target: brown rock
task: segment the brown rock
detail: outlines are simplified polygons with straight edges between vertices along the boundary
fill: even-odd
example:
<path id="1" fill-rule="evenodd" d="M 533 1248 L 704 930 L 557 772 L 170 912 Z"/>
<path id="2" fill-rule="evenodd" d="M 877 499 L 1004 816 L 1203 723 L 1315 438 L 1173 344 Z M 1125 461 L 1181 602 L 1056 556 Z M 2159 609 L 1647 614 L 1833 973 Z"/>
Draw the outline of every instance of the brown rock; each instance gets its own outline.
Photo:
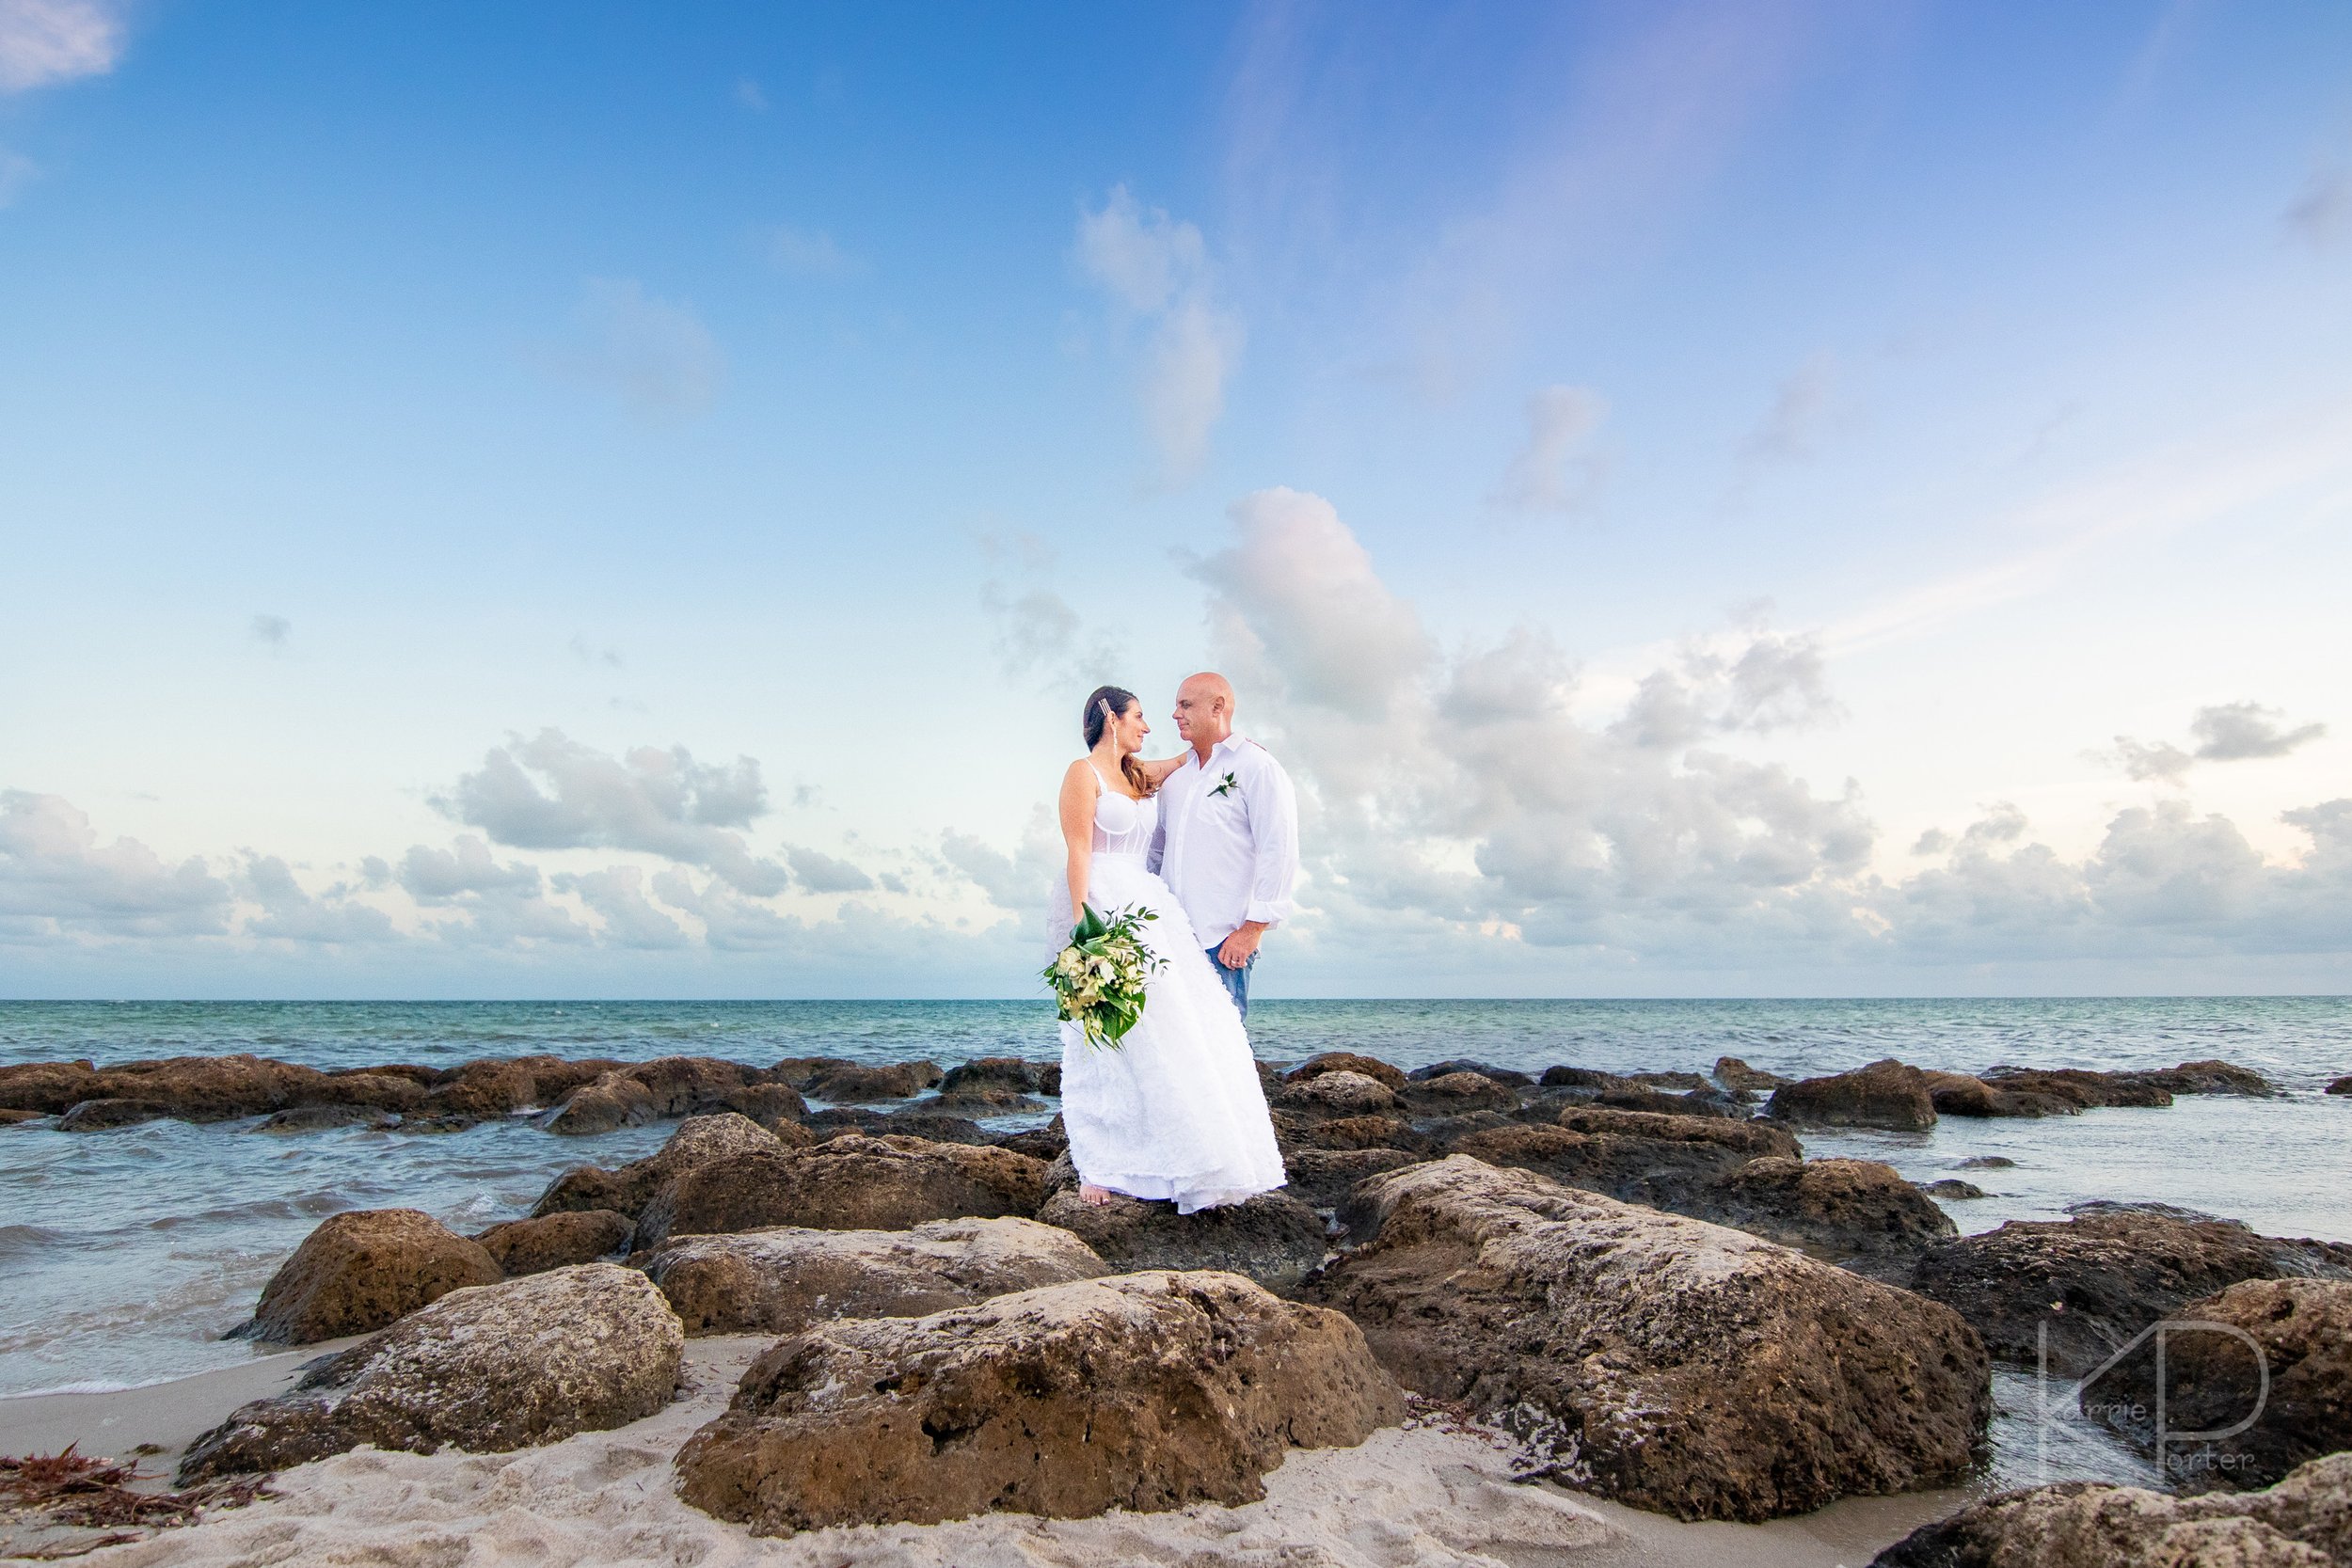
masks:
<path id="1" fill-rule="evenodd" d="M 869 1135 L 912 1137 L 936 1143 L 948 1143 L 977 1146 L 998 1146 L 999 1139 L 965 1116 L 946 1114 L 930 1109 L 940 1101 L 918 1101 L 919 1108 L 911 1108 L 889 1115 Z M 814 1141 L 829 1141 L 837 1132 Z"/>
<path id="2" fill-rule="evenodd" d="M 1273 1105 L 1297 1116 L 1328 1119 L 1386 1114 L 1395 1106 L 1397 1097 L 1389 1086 L 1374 1077 L 1347 1069 L 1335 1069 L 1315 1073 L 1302 1079 L 1294 1074 L 1273 1096 Z"/>
<path id="3" fill-rule="evenodd" d="M 2160 1107 L 2171 1104 L 2171 1091 L 2143 1074 L 2101 1072 L 2083 1069 L 2026 1069 L 2001 1066 L 1979 1075 L 1988 1085 L 2007 1093 L 2042 1096 L 2082 1109 L 2116 1106 Z"/>
<path id="4" fill-rule="evenodd" d="M 777 1153 L 809 1141 L 797 1127 L 785 1127 L 788 1137 L 762 1127 L 738 1113 L 721 1113 L 686 1119 L 659 1152 L 612 1171 L 588 1165 L 574 1167 L 553 1181 L 531 1211 L 533 1218 L 563 1212 L 610 1210 L 634 1218 L 666 1181 L 692 1166 L 724 1155 L 753 1152 Z"/>
<path id="5" fill-rule="evenodd" d="M 711 1058 L 675 1056 L 616 1068 L 573 1089 L 547 1120 L 548 1131 L 567 1134 L 592 1134 L 678 1117 L 733 1111 L 760 1122 L 797 1121 L 807 1114 L 805 1103 L 789 1085 L 771 1079 L 766 1070 Z"/>
<path id="6" fill-rule="evenodd" d="M 1794 1081 L 1784 1076 L 1754 1068 L 1740 1058 L 1727 1055 L 1717 1058 L 1712 1075 L 1717 1083 L 1728 1089 L 1758 1093 L 1770 1093 Z"/>
<path id="7" fill-rule="evenodd" d="M 1047 1088 L 1046 1068 L 1053 1068 L 1057 1088 L 1058 1063 L 1032 1062 L 1013 1057 L 990 1057 L 974 1059 L 947 1069 L 938 1084 L 943 1096 L 992 1091 L 1023 1096 L 1056 1092 Z"/>
<path id="8" fill-rule="evenodd" d="M 2173 1068 L 2127 1073 L 2123 1076 L 2162 1089 L 2173 1095 L 2221 1094 L 2265 1097 L 2278 1093 L 2275 1085 L 2252 1069 L 2214 1058 L 2177 1065 Z"/>
<path id="9" fill-rule="evenodd" d="M 1173 1203 L 1142 1201 L 1116 1194 L 1101 1207 L 1086 1204 L 1074 1189 L 1063 1189 L 1047 1197 L 1038 1212 L 1040 1221 L 1069 1230 L 1112 1266 L 1121 1271 L 1213 1269 L 1244 1275 L 1265 1286 L 1288 1286 L 1321 1262 L 1328 1247 L 1324 1223 L 1311 1208 L 1285 1192 L 1262 1193 L 1243 1201 L 1180 1214 Z"/>
<path id="10" fill-rule="evenodd" d="M 2344 1096 L 2352 1095 L 2352 1074 L 2335 1079 L 2329 1084 L 2324 1092 L 2329 1095 Z"/>
<path id="11" fill-rule="evenodd" d="M 1976 1200 L 1986 1196 L 1985 1192 L 1972 1183 L 1957 1178 L 1947 1178 L 1920 1184 L 1920 1190 L 1931 1196 L 1945 1202 Z"/>
<path id="12" fill-rule="evenodd" d="M 1979 1332 L 1995 1359 L 2032 1367 L 2045 1334 L 2052 1374 L 2076 1378 L 2090 1372 L 2151 1324 L 2192 1302 L 2247 1279 L 2289 1276 L 2352 1277 L 2352 1247 L 2266 1238 L 2235 1222 L 2113 1208 L 2089 1212 L 2063 1222 L 2018 1221 L 1931 1249 L 1914 1267 L 1910 1288 L 1953 1307 Z"/>
<path id="13" fill-rule="evenodd" d="M 1523 1088 L 1534 1086 L 1536 1080 L 1533 1075 L 1517 1069 L 1503 1068 L 1474 1060 L 1455 1058 L 1417 1067 L 1406 1075 L 1412 1083 L 1421 1083 L 1460 1072 L 1473 1073 L 1507 1086 Z"/>
<path id="14" fill-rule="evenodd" d="M 2181 1490 L 2241 1489 L 2273 1483 L 2308 1460 L 2352 1447 L 2352 1280 L 2297 1278 L 2248 1280 L 2181 1307 L 2158 1331 L 2086 1386 L 2080 1397 L 2083 1411 L 2147 1448 L 2165 1440 L 2159 1457 Z M 2159 1337 L 2162 1340 L 2163 1387 L 2157 1387 Z M 2161 1404 L 2164 1428 L 2155 1425 Z"/>
<path id="15" fill-rule="evenodd" d="M 1102 1259 L 1067 1229 L 1015 1217 L 931 1221 L 903 1231 L 776 1228 L 736 1234 L 680 1237 L 641 1262 L 667 1297 L 690 1336 L 746 1332 L 793 1333 L 832 1318 L 920 1316 L 1020 1291 L 1102 1275 L 1108 1272 Z"/>
<path id="16" fill-rule="evenodd" d="M 1967 1117 L 2031 1117 L 2076 1114 L 2082 1107 L 2075 1101 L 2044 1094 L 1999 1088 L 1971 1075 L 1927 1070 L 1923 1074 L 1929 1085 L 1931 1102 L 1939 1115 Z"/>
<path id="17" fill-rule="evenodd" d="M 1295 1147 L 1340 1149 L 1391 1148 L 1421 1153 L 1434 1152 L 1438 1145 L 1402 1117 L 1383 1115 L 1349 1117 L 1320 1120 L 1277 1109 L 1272 1112 L 1279 1140 L 1286 1157 Z"/>
<path id="18" fill-rule="evenodd" d="M 71 1132 L 104 1131 L 171 1117 L 172 1107 L 159 1101 L 134 1099 L 103 1098 L 84 1101 L 72 1106 L 56 1123 L 56 1130 Z"/>
<path id="19" fill-rule="evenodd" d="M 850 1135 L 796 1151 L 727 1155 L 694 1165 L 667 1181 L 639 1218 L 638 1246 L 657 1247 L 673 1235 L 739 1231 L 786 1226 L 828 1229 L 903 1229 L 930 1219 L 1034 1214 L 1044 1195 L 1044 1164 L 999 1148 L 937 1144 L 915 1138 Z"/>
<path id="20" fill-rule="evenodd" d="M 331 1216 L 311 1232 L 264 1287 L 251 1321 L 235 1332 L 237 1337 L 299 1345 L 376 1330 L 461 1287 L 494 1283 L 503 1276 L 496 1259 L 478 1243 L 454 1234 L 419 1210 L 354 1211 Z"/>
<path id="21" fill-rule="evenodd" d="M 1422 1161 L 1426 1156 L 1393 1148 L 1377 1147 L 1359 1149 L 1328 1149 L 1307 1148 L 1286 1150 L 1283 1157 L 1288 1180 L 1285 1190 L 1303 1203 L 1319 1212 L 1342 1210 L 1356 1186 L 1370 1176 Z"/>
<path id="22" fill-rule="evenodd" d="M 1346 1071 L 1374 1079 L 1392 1092 L 1404 1090 L 1408 1076 L 1400 1069 L 1373 1057 L 1347 1052 L 1326 1052 L 1310 1058 L 1283 1075 L 1286 1083 L 1301 1083 L 1329 1072 Z"/>
<path id="23" fill-rule="evenodd" d="M 936 1064 L 925 1061 L 877 1066 L 841 1063 L 821 1067 L 796 1080 L 788 1079 L 793 1087 L 811 1098 L 832 1103 L 859 1103 L 908 1098 L 941 1082 L 945 1074 Z"/>
<path id="24" fill-rule="evenodd" d="M 1752 1520 L 1809 1512 L 1839 1497 L 1911 1490 L 1960 1475 L 1985 1432 L 1991 1407 L 1988 1364 L 1977 1338 L 1947 1308 L 1739 1231 L 1643 1209 L 1460 1156 L 1371 1178 L 1359 1196 L 1382 1217 L 1375 1242 L 1329 1265 L 1303 1288 L 1308 1298 L 1341 1307 L 1362 1327 L 1375 1353 L 1407 1386 L 1494 1414 L 1556 1459 L 1554 1474 L 1633 1505 L 1682 1517 Z"/>
<path id="25" fill-rule="evenodd" d="M 596 1261 L 626 1248 L 634 1230 L 634 1222 L 626 1214 L 603 1209 L 560 1212 L 491 1226 L 476 1238 L 510 1278 Z"/>
<path id="26" fill-rule="evenodd" d="M 420 1105 L 427 1093 L 425 1087 L 407 1075 L 388 1071 L 342 1071 L 326 1075 L 325 1082 L 309 1091 L 308 1098 L 316 1103 L 366 1108 L 390 1112 L 405 1112 Z"/>
<path id="27" fill-rule="evenodd" d="M 1821 1125 L 1871 1127 L 1906 1131 L 1923 1131 L 1932 1127 L 1937 1116 L 1924 1073 L 1889 1057 L 1846 1073 L 1800 1081 L 1774 1090 L 1767 1113 L 1777 1120 Z"/>
<path id="28" fill-rule="evenodd" d="M 1046 1126 L 1006 1136 L 996 1140 L 998 1147 L 1050 1164 L 1066 1153 L 1068 1147 L 1067 1135 L 1061 1117 L 1057 1116 Z"/>
<path id="29" fill-rule="evenodd" d="M 2338 1568 L 2352 1561 L 2352 1455 L 2337 1454 L 2308 1463 L 2265 1492 L 2179 1497 L 2141 1489 L 2075 1481 L 1999 1494 L 1917 1530 L 1875 1557 L 1871 1568 Z"/>
<path id="30" fill-rule="evenodd" d="M 1401 1097 L 1407 1108 L 1420 1115 L 1444 1115 L 1484 1110 L 1506 1111 L 1519 1104 L 1519 1090 L 1479 1072 L 1457 1071 L 1409 1084 Z"/>
<path id="31" fill-rule="evenodd" d="M 1206 1500 L 1236 1506 L 1263 1497 L 1263 1476 L 1293 1447 L 1352 1446 L 1402 1414 L 1401 1398 L 1343 1317 L 1280 1300 L 1232 1275 L 1149 1273 L 1048 1287 L 922 1318 L 846 1320 L 814 1328 L 771 1348 L 746 1373 L 731 1409 L 691 1439 L 677 1460 L 680 1495 L 691 1504 L 769 1535 L 856 1523 L 943 1521 L 993 1510 L 1057 1517 L 1089 1517 L 1115 1508 L 1155 1513 Z"/>
<path id="32" fill-rule="evenodd" d="M 1926 1250 L 1954 1239 L 1957 1227 L 1936 1203 L 1889 1166 L 1876 1162 L 1842 1159 L 1800 1160 L 1770 1157 L 1748 1162 L 1719 1180 L 1700 1197 L 1701 1217 L 1747 1230 L 1826 1259 L 1883 1275 L 1907 1276 L 1915 1260 Z"/>
<path id="33" fill-rule="evenodd" d="M 0 1066 L 0 1108 L 49 1116 L 60 1116 L 83 1101 L 103 1096 L 95 1085 L 96 1073 L 87 1060 L 69 1063 L 42 1062 Z"/>
<path id="34" fill-rule="evenodd" d="M 270 1114 L 252 1131 L 271 1134 L 296 1134 L 355 1127 L 385 1129 L 396 1126 L 399 1120 L 392 1113 L 358 1104 L 307 1104 Z"/>
<path id="35" fill-rule="evenodd" d="M 44 1115 L 38 1111 L 16 1109 L 0 1109 L 0 1128 L 18 1126 L 42 1119 Z"/>
<path id="36" fill-rule="evenodd" d="M 449 1444 L 473 1452 L 501 1452 L 624 1425 L 659 1412 L 674 1393 L 684 1342 L 679 1325 L 658 1290 L 640 1274 L 609 1263 L 592 1263 L 449 1293 L 365 1342 L 315 1367 L 285 1396 L 246 1405 L 192 1444 L 180 1468 L 181 1485 L 225 1474 L 283 1468 L 364 1445 L 427 1453 Z"/>

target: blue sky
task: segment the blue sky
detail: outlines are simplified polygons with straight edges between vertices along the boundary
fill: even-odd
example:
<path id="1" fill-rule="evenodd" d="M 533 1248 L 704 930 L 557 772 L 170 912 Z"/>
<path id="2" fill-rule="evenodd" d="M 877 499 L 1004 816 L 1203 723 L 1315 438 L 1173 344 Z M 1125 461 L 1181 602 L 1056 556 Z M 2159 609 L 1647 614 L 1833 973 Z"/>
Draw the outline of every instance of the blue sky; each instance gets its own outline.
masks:
<path id="1" fill-rule="evenodd" d="M 1088 687 L 1116 678 L 1162 712 L 1184 672 L 1223 666 L 1307 800 L 1308 911 L 1271 948 L 1263 984 L 1276 994 L 1709 994 L 2344 989 L 2352 971 L 2352 13 L 2326 5 L 997 8 L 319 7 L 0 0 L 0 995 L 1025 994 L 1053 853 L 1042 815 Z"/>

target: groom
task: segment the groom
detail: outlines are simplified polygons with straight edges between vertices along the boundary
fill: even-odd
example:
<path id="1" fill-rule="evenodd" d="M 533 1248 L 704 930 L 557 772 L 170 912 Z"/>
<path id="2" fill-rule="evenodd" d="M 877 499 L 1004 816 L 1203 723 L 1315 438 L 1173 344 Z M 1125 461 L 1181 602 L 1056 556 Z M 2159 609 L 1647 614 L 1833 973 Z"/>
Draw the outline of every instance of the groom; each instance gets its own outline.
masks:
<path id="1" fill-rule="evenodd" d="M 1177 730 L 1191 750 L 1158 791 L 1162 809 L 1148 864 L 1175 893 L 1238 1009 L 1246 1020 L 1249 974 L 1264 932 L 1290 915 L 1298 866 L 1295 792 L 1286 772 L 1263 747 L 1234 733 L 1235 697 L 1231 684 L 1220 674 L 1201 672 L 1181 685 L 1173 715 Z"/>

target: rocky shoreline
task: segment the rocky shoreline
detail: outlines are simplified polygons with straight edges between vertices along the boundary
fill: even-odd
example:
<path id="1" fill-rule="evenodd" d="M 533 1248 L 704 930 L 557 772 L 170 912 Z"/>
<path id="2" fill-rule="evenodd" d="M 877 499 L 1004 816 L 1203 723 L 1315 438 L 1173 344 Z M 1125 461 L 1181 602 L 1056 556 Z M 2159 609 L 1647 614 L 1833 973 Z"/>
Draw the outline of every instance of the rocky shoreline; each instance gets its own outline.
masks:
<path id="1" fill-rule="evenodd" d="M 1054 1112 L 1057 1066 L 999 1057 L 962 1064 L 525 1058 L 323 1071 L 251 1055 L 0 1067 L 0 1115 L 15 1132 L 91 1133 L 165 1116 L 287 1136 L 359 1122 L 416 1133 L 526 1116 L 556 1137 L 678 1121 L 660 1151 L 614 1169 L 580 1164 L 553 1180 L 527 1217 L 460 1236 L 416 1210 L 354 1211 L 326 1219 L 270 1279 L 239 1334 L 273 1345 L 372 1336 L 206 1432 L 181 1459 L 183 1487 L 303 1466 L 354 1449 L 513 1453 L 648 1421 L 668 1403 L 690 1338 L 768 1335 L 728 1405 L 675 1447 L 675 1489 L 687 1505 L 765 1535 L 1014 1513 L 1052 1519 L 1252 1504 L 1291 1451 L 1359 1446 L 1427 1400 L 1508 1437 L 1518 1473 L 1675 1519 L 1756 1522 L 1963 1481 L 1982 1457 L 1994 1362 L 2084 1377 L 2083 1409 L 2173 1465 L 2145 1417 L 2157 1373 L 2135 1345 L 2153 1323 L 2176 1323 L 2169 1398 L 2188 1367 L 2201 1433 L 2249 1400 L 2254 1353 L 2185 1324 L 2225 1322 L 2260 1347 L 2280 1395 L 2243 1431 L 2207 1444 L 2179 1491 L 2292 1503 L 2100 1500 L 2131 1489 L 2046 1488 L 1977 1505 L 1887 1550 L 1885 1563 L 2024 1561 L 2068 1530 L 2228 1533 L 2266 1552 L 2226 1561 L 2352 1561 L 2352 1533 L 2295 1520 L 2352 1517 L 2339 1449 L 2352 1443 L 2352 1249 L 2154 1208 L 2111 1205 L 1963 1238 L 1933 1196 L 1875 1161 L 1805 1157 L 1807 1128 L 1926 1129 L 1942 1117 L 2062 1117 L 2099 1107 L 2161 1108 L 2181 1094 L 2269 1095 L 2260 1076 L 2220 1061 L 2140 1072 L 1925 1070 L 1894 1061 L 1794 1083 L 1724 1057 L 1710 1073 L 1515 1072 L 1469 1061 L 1405 1070 L 1367 1055 L 1334 1052 L 1264 1075 L 1293 1186 L 1230 1209 L 1180 1217 L 1166 1204 L 1080 1205 Z"/>

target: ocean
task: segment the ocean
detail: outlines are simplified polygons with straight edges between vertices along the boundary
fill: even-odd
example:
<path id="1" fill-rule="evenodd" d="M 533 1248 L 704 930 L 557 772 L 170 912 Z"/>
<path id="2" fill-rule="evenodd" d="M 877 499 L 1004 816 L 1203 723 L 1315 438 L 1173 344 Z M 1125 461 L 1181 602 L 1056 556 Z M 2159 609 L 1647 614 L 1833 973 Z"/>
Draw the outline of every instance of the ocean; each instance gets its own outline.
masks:
<path id="1" fill-rule="evenodd" d="M 1915 1180 L 1964 1173 L 1989 1196 L 1946 1205 L 1963 1232 L 2099 1199 L 2156 1202 L 2240 1220 L 2268 1233 L 2352 1242 L 2352 1100 L 2320 1092 L 2352 1069 L 2352 998 L 2188 998 L 2097 1000 L 1647 1001 L 1259 1001 L 1249 1021 L 1260 1055 L 1279 1062 L 1347 1048 L 1409 1067 L 1457 1056 L 1532 1070 L 1559 1063 L 1614 1070 L 1706 1069 L 1722 1054 L 1794 1077 L 1835 1071 L 1889 1055 L 1922 1066 L 1974 1071 L 2003 1063 L 2117 1069 L 2217 1056 L 2257 1069 L 2289 1092 L 2272 1100 L 2183 1096 L 2170 1109 L 2111 1109 L 2038 1121 L 1943 1121 L 1931 1133 L 1808 1133 L 1807 1153 L 1883 1159 Z M 551 1178 L 576 1163 L 617 1164 L 653 1150 L 672 1131 L 666 1124 L 587 1138 L 558 1138 L 521 1118 L 429 1136 L 349 1129 L 294 1136 L 252 1135 L 251 1121 L 196 1126 L 167 1120 L 95 1133 L 63 1134 L 39 1123 L 0 1132 L 0 1394 L 136 1386 L 230 1364 L 255 1352 L 219 1336 L 245 1320 L 269 1274 L 322 1217 L 349 1208 L 415 1206 L 465 1231 L 524 1213 Z M 778 1003 L 0 1003 L 0 1063 L 248 1052 L 326 1068 L 539 1053 L 637 1059 L 690 1053 L 765 1064 L 789 1054 L 953 1062 L 983 1055 L 1051 1056 L 1057 1049 L 1050 1007 L 1032 1002 Z M 2014 1166 L 1961 1171 L 1964 1160 L 1995 1154 Z"/>

